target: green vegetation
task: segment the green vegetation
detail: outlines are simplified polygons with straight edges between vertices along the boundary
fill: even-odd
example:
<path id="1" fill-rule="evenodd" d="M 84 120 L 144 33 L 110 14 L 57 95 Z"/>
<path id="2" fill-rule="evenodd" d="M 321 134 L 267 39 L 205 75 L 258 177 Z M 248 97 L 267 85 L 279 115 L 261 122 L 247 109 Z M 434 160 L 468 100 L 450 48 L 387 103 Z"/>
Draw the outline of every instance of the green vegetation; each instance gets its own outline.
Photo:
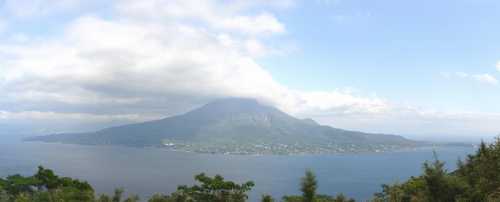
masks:
<path id="1" fill-rule="evenodd" d="M 314 202 L 315 200 L 317 186 L 317 182 L 315 178 L 316 178 L 312 171 L 308 170 L 307 169 L 305 177 L 302 179 L 301 188 L 303 195 L 304 202 Z"/>
<path id="2" fill-rule="evenodd" d="M 152 197 L 149 202 L 208 202 L 242 202 L 246 201 L 248 197 L 246 193 L 251 190 L 254 185 L 254 183 L 250 181 L 240 185 L 230 181 L 224 181 L 224 178 L 218 175 L 213 178 L 208 177 L 203 173 L 196 176 L 195 179 L 202 185 L 195 185 L 191 187 L 185 186 L 180 186 L 177 191 L 171 194 L 170 196 L 157 194 Z"/>
<path id="3" fill-rule="evenodd" d="M 83 182 L 69 178 L 64 177 L 62 178 L 57 176 L 50 170 L 40 167 L 39 167 L 37 172 L 34 176 L 28 177 L 17 175 L 10 176 L 4 179 L 0 179 L 0 202 L 14 201 L 16 202 L 33 201 L 91 201 L 94 196 L 94 190 L 87 182 Z"/>
<path id="4" fill-rule="evenodd" d="M 318 195 L 316 192 L 318 186 L 316 178 L 314 174 L 311 170 L 307 170 L 304 177 L 301 180 L 301 185 L 300 189 L 302 193 L 302 196 L 284 196 L 282 201 L 285 202 L 354 202 L 354 199 L 350 199 L 346 198 L 343 194 L 340 194 L 335 197 L 330 196 L 326 195 Z"/>
<path id="5" fill-rule="evenodd" d="M 495 143 L 488 145 L 482 143 L 476 153 L 467 157 L 464 161 L 458 161 L 458 166 L 457 170 L 450 172 L 444 169 L 444 163 L 436 159 L 433 163 L 426 162 L 423 167 L 424 175 L 417 177 L 413 177 L 404 183 L 391 185 L 383 185 L 383 191 L 375 195 L 374 201 L 393 202 L 417 202 L 422 201 L 439 202 L 458 201 L 463 202 L 500 201 L 500 140 L 498 137 Z"/>
<path id="6" fill-rule="evenodd" d="M 88 183 L 65 177 L 62 178 L 54 174 L 52 170 L 39 167 L 38 171 L 35 175 L 28 177 L 17 175 L 10 176 L 4 179 L 0 178 L 0 202 L 139 202 L 139 197 L 134 195 L 126 198 L 123 197 L 124 189 L 115 189 L 115 193 L 111 196 L 103 194 L 97 197 L 93 189 Z M 239 184 L 229 181 L 225 181 L 223 177 L 218 175 L 212 178 L 202 173 L 194 177 L 200 183 L 191 187 L 185 186 L 179 186 L 176 192 L 169 195 L 156 194 L 147 201 L 152 202 L 245 202 L 248 198 L 247 193 L 254 186 L 254 182 L 247 182 L 243 184 Z"/>
<path id="7" fill-rule="evenodd" d="M 457 170 L 449 173 L 444 167 L 444 163 L 436 159 L 432 162 L 424 162 L 423 167 L 423 175 L 415 177 L 411 177 L 408 181 L 391 185 L 383 185 L 381 192 L 374 195 L 372 202 L 495 202 L 500 201 L 500 138 L 494 143 L 489 145 L 482 143 L 476 153 L 468 156 L 464 161 L 459 161 Z M 40 167 L 35 175 L 28 177 L 17 175 L 0 178 L 0 202 L 123 202 L 135 202 L 140 200 L 137 196 L 122 197 L 124 191 L 118 188 L 112 196 L 104 195 L 96 196 L 93 188 L 86 182 L 56 175 L 50 170 Z M 243 202 L 248 200 L 248 193 L 254 185 L 253 181 L 240 184 L 225 180 L 222 176 L 209 177 L 202 173 L 195 177 L 197 184 L 193 186 L 179 186 L 177 190 L 169 195 L 155 194 L 147 202 Z M 334 196 L 321 195 L 317 193 L 318 184 L 314 173 L 308 170 L 302 179 L 300 189 L 303 195 L 293 196 L 285 196 L 280 199 L 284 202 L 353 202 L 354 200 L 348 198 L 341 194 Z M 269 195 L 262 195 L 261 202 L 271 202 L 278 201 Z"/>

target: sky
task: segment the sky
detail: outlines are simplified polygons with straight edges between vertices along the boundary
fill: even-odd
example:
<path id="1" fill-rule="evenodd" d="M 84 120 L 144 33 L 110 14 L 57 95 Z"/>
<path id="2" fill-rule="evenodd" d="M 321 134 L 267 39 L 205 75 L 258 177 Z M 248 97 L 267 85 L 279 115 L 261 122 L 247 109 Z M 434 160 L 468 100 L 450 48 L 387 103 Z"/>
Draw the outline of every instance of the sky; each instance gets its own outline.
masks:
<path id="1" fill-rule="evenodd" d="M 500 25 L 500 2 L 495 0 L 421 0 L 417 1 L 379 0 L 372 1 L 350 0 L 147 0 L 140 1 L 125 0 L 0 0 L 0 115 L 0 134 L 40 134 L 94 130 L 110 126 L 157 119 L 183 113 L 213 100 L 226 97 L 248 97 L 278 108 L 299 118 L 311 118 L 323 124 L 341 128 L 369 132 L 398 134 L 415 139 L 477 140 L 490 138 L 500 134 Z"/>

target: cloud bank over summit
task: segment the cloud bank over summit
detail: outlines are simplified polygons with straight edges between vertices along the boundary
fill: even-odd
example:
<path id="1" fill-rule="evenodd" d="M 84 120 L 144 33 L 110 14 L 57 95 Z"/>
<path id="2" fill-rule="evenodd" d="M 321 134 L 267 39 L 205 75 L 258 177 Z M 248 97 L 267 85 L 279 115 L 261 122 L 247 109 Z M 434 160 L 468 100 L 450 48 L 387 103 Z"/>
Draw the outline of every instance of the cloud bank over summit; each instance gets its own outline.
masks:
<path id="1" fill-rule="evenodd" d="M 62 1 L 40 0 L 33 4 L 7 0 L 1 8 L 7 15 L 0 16 L 0 32 L 2 36 L 0 47 L 0 123 L 40 122 L 45 123 L 58 123 L 71 122 L 83 125 L 144 121 L 185 112 L 211 100 L 224 97 L 249 97 L 274 106 L 289 113 L 302 117 L 311 117 L 323 123 L 345 128 L 367 131 L 412 134 L 453 133 L 470 134 L 476 133 L 487 134 L 497 132 L 499 128 L 489 124 L 500 121 L 500 114 L 489 114 L 470 112 L 445 112 L 419 108 L 396 103 L 374 94 L 347 90 L 349 88 L 333 86 L 328 90 L 309 91 L 290 88 L 278 82 L 259 62 L 260 58 L 286 55 L 294 45 L 277 39 L 290 37 L 286 24 L 277 17 L 276 13 L 293 8 L 296 2 L 290 0 L 266 1 L 201 1 L 187 0 L 111 1 L 107 2 L 68 0 Z M 62 15 L 68 16 L 59 24 L 50 26 L 51 31 L 36 31 L 28 33 L 9 33 L 14 21 L 28 23 L 38 20 L 57 18 Z M 71 130 L 71 128 L 55 128 L 51 130 Z"/>

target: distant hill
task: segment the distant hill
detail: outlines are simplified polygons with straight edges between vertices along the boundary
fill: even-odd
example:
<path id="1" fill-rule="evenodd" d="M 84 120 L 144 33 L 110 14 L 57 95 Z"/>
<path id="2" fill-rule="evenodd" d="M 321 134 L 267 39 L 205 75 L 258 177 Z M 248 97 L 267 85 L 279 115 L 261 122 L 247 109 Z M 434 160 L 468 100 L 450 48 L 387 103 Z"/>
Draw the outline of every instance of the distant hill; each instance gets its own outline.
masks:
<path id="1" fill-rule="evenodd" d="M 199 152 L 218 153 L 256 154 L 326 153 L 383 151 L 420 146 L 419 142 L 406 139 L 400 136 L 381 134 L 373 134 L 346 130 L 320 125 L 311 119 L 298 119 L 270 106 L 263 105 L 252 99 L 238 98 L 228 98 L 215 101 L 187 113 L 159 120 L 108 128 L 96 132 L 80 133 L 58 134 L 28 138 L 27 141 L 37 141 L 92 145 L 117 145 L 145 147 L 150 146 L 159 146 L 175 150 Z"/>

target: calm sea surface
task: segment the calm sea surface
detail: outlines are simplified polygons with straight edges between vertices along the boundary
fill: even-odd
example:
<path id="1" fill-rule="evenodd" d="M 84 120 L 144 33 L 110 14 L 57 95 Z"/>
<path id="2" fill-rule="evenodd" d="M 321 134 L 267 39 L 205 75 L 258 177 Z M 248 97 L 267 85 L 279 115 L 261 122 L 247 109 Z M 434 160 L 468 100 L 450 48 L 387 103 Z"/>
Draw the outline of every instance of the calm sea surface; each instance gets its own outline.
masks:
<path id="1" fill-rule="evenodd" d="M 320 193 L 333 195 L 340 192 L 360 200 L 365 200 L 371 197 L 374 192 L 380 191 L 380 184 L 402 181 L 421 172 L 421 166 L 424 161 L 433 159 L 433 148 L 408 151 L 385 153 L 295 156 L 262 156 L 216 155 L 175 152 L 154 148 L 135 148 L 112 146 L 88 146 L 10 141 L 0 143 L 0 176 L 4 176 L 17 173 L 29 175 L 36 171 L 36 166 L 41 165 L 53 169 L 60 175 L 78 178 L 86 180 L 94 186 L 98 192 L 111 193 L 116 187 L 122 187 L 129 193 L 139 194 L 143 199 L 157 192 L 169 193 L 176 190 L 177 185 L 186 184 L 192 184 L 194 175 L 203 172 L 211 175 L 216 174 L 221 174 L 227 179 L 242 182 L 246 180 L 253 180 L 256 184 L 251 194 L 251 201 L 257 201 L 261 194 L 266 193 L 270 194 L 277 198 L 287 194 L 298 194 L 299 182 L 306 169 L 310 168 L 316 173 L 318 180 Z M 458 147 L 435 148 L 440 159 L 447 162 L 448 169 L 454 169 L 457 159 L 473 152 L 474 148 Z"/>

